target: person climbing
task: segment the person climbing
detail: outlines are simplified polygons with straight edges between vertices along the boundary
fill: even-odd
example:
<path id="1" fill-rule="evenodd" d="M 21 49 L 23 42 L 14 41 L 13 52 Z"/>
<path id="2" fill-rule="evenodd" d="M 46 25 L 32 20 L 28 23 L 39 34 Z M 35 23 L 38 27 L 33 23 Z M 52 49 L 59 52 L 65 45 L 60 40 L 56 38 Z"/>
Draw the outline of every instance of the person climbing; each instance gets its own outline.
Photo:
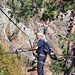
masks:
<path id="1" fill-rule="evenodd" d="M 40 27 L 43 27 L 43 33 L 45 36 L 47 41 L 47 33 L 48 25 L 45 24 L 45 22 L 42 22 L 43 25 Z"/>
<path id="2" fill-rule="evenodd" d="M 43 38 L 43 34 L 41 33 L 37 33 L 37 37 L 38 41 L 37 45 L 33 48 L 29 49 L 29 51 L 34 50 L 36 50 L 38 56 L 37 61 L 37 71 L 38 75 L 44 75 L 44 68 L 43 70 L 44 66 L 44 63 L 46 59 L 47 54 L 46 54 L 43 52 L 44 46 L 43 47 L 44 43 L 43 40 L 44 42 Z"/>

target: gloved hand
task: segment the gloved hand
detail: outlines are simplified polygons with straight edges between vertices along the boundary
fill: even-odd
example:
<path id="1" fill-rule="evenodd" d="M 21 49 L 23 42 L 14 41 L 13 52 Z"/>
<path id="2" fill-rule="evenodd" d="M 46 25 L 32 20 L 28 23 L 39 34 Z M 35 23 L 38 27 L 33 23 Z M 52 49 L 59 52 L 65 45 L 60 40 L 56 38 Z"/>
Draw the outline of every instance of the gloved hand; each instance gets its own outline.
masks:
<path id="1" fill-rule="evenodd" d="M 42 24 L 45 24 L 45 22 L 42 22 Z"/>
<path id="2" fill-rule="evenodd" d="M 32 49 L 29 49 L 29 51 L 32 51 Z"/>
<path id="3" fill-rule="evenodd" d="M 50 51 L 53 52 L 53 50 Z"/>

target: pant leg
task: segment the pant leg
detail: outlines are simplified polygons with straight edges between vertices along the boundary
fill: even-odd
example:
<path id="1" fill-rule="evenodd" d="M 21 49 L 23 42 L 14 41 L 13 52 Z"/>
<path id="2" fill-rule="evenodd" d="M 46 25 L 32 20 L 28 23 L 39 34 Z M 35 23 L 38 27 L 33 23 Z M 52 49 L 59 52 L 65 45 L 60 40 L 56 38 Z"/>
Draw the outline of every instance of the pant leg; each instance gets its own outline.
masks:
<path id="1" fill-rule="evenodd" d="M 44 71 L 43 67 L 44 69 L 44 64 L 46 57 L 39 56 L 38 59 L 37 65 L 37 69 L 38 75 L 44 75 Z"/>

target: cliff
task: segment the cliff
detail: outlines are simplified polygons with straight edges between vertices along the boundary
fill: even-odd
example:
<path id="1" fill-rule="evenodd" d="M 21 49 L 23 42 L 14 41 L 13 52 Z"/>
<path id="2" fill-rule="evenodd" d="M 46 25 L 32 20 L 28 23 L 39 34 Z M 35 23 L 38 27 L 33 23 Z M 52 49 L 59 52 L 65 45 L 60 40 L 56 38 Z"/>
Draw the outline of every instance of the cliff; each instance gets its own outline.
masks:
<path id="1" fill-rule="evenodd" d="M 44 32 L 43 31 L 41 27 L 41 23 L 42 24 L 40 20 L 36 19 L 36 18 L 35 16 L 29 19 L 31 20 L 26 23 L 23 23 L 19 22 L 21 23 L 16 23 L 13 17 L 12 20 L 20 29 L 19 29 L 6 17 L 4 13 L 0 10 L 0 43 L 7 47 L 11 48 L 12 51 L 15 51 L 16 49 L 20 51 L 20 50 L 22 51 L 26 51 L 21 53 L 23 57 L 20 57 L 25 60 L 24 58 L 27 57 L 32 60 L 33 58 L 34 60 L 34 57 L 32 53 L 33 52 L 29 52 L 28 49 L 31 48 L 31 45 L 34 46 L 37 41 L 36 40 L 36 33 L 40 32 Z M 48 28 L 48 41 L 51 45 L 54 51 L 55 52 L 59 54 L 62 54 L 62 50 L 60 48 L 58 43 L 59 37 L 60 36 L 66 36 L 68 33 L 68 29 L 70 25 L 70 22 L 72 21 L 70 21 L 72 13 L 71 10 L 68 10 L 66 13 L 66 15 L 60 12 L 58 15 L 55 16 L 57 17 L 54 21 L 48 22 L 47 20 Z M 0 4 L 0 8 L 8 15 L 9 18 L 10 16 L 11 15 L 7 12 L 10 10 L 6 4 L 5 5 L 6 0 L 1 0 Z M 39 15 L 43 14 L 41 12 L 43 11 L 39 12 Z M 31 41 L 31 44 L 30 43 Z"/>

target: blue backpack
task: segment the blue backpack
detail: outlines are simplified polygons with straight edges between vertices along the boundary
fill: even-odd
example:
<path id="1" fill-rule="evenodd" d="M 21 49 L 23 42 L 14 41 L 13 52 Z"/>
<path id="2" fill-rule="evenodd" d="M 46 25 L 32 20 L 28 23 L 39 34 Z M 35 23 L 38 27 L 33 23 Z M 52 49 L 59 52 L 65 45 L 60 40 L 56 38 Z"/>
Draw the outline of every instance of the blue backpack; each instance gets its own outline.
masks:
<path id="1" fill-rule="evenodd" d="M 43 50 L 45 54 L 50 54 L 51 53 L 51 49 L 52 49 L 49 43 L 44 41 L 44 50 Z"/>

